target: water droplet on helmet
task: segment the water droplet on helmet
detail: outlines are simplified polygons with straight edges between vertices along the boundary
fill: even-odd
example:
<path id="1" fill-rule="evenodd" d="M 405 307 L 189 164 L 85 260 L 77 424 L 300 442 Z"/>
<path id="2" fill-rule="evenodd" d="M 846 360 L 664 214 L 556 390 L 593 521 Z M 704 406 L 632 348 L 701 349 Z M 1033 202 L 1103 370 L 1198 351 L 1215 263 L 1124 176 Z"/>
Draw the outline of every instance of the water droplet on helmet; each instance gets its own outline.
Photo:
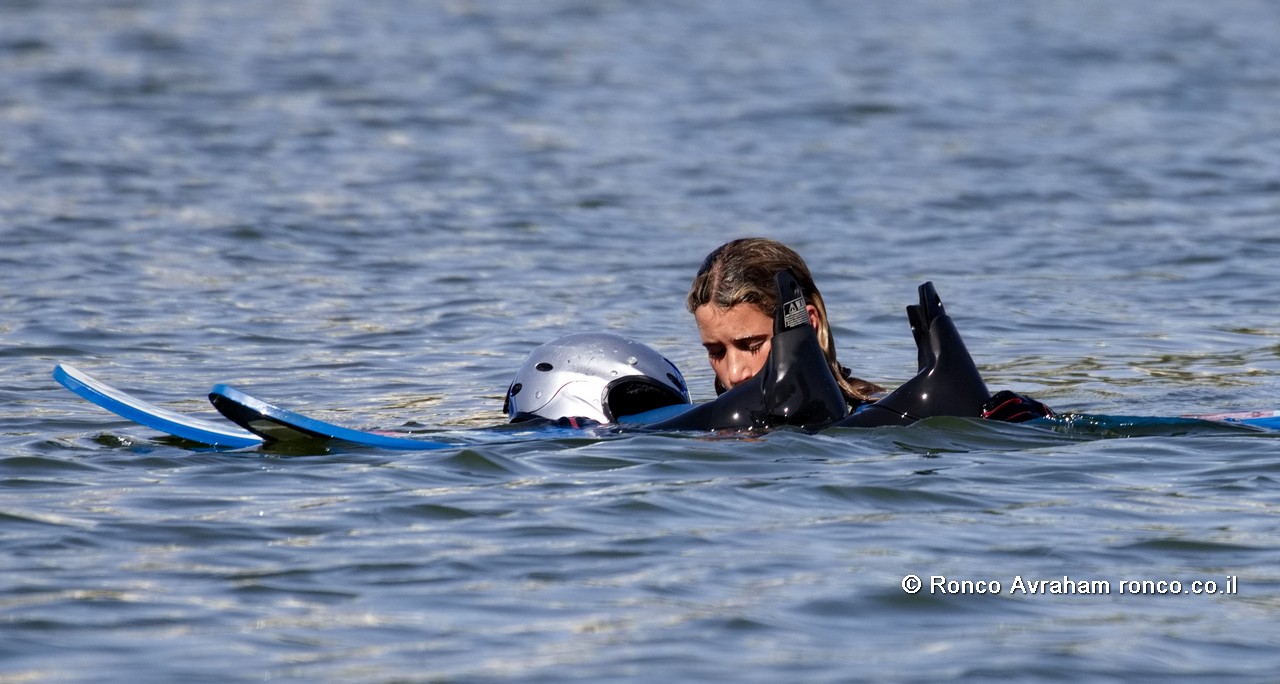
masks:
<path id="1" fill-rule="evenodd" d="M 637 364 L 638 364 L 638 359 L 634 356 L 630 356 L 627 360 L 628 364 L 633 366 Z"/>

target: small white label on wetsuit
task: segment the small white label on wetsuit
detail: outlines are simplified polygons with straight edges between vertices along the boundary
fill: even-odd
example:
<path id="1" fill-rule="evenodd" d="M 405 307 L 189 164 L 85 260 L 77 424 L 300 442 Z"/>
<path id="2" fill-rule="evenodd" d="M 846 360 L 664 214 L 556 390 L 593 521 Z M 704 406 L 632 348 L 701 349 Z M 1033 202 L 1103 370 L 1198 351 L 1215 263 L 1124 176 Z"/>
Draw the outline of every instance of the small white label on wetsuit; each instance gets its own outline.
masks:
<path id="1" fill-rule="evenodd" d="M 784 308 L 784 329 L 790 329 L 808 323 L 809 316 L 802 297 L 785 303 Z"/>

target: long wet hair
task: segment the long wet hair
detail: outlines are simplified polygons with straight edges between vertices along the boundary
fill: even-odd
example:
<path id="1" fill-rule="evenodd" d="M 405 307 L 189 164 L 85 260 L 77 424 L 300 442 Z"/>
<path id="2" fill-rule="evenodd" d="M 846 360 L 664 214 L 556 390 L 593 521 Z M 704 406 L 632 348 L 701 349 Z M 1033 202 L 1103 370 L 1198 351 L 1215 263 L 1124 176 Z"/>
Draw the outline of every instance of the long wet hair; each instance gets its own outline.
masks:
<path id="1" fill-rule="evenodd" d="M 687 309 L 691 312 L 708 303 L 724 310 L 740 304 L 750 304 L 772 318 L 778 302 L 774 275 L 790 267 L 804 291 L 806 303 L 817 310 L 817 338 L 830 368 L 848 403 L 853 406 L 872 401 L 884 390 L 875 384 L 853 377 L 850 371 L 838 363 L 835 345 L 823 299 L 804 260 L 793 250 L 779 242 L 764 238 L 744 238 L 727 242 L 713 251 L 705 258 L 692 283 L 686 302 Z M 723 392 L 723 387 L 717 378 L 716 385 L 717 392 Z"/>

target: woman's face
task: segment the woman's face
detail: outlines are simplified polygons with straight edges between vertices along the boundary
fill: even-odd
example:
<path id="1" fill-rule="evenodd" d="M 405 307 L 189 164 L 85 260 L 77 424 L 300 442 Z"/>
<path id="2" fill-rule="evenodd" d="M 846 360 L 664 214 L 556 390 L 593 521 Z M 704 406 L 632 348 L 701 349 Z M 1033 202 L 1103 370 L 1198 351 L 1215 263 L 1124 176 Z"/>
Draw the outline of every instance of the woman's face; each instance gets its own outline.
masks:
<path id="1" fill-rule="evenodd" d="M 710 303 L 696 308 L 694 314 L 703 345 L 707 352 L 712 369 L 723 388 L 727 390 L 751 378 L 762 368 L 770 349 L 770 342 L 773 335 L 773 317 L 752 304 L 740 304 L 727 308 L 720 308 Z M 817 309 L 811 305 L 807 307 L 811 324 L 817 327 Z"/>

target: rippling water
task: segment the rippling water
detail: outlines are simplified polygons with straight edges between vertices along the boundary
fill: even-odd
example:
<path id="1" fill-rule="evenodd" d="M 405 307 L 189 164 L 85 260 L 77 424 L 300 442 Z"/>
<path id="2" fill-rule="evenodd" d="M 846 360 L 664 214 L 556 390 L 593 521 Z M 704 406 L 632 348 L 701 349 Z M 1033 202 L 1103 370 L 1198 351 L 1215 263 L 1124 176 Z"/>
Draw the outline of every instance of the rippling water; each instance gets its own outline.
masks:
<path id="1" fill-rule="evenodd" d="M 726 238 L 760 233 L 789 242 L 808 258 L 830 305 L 844 362 L 890 386 L 910 376 L 915 355 L 903 312 L 921 281 L 933 280 L 993 387 L 1028 391 L 1062 411 L 1142 415 L 1276 408 L 1280 371 L 1280 41 L 1280 10 L 1271 2 L 764 2 L 254 2 L 17 0 L 0 4 L 0 350 L 0 681 L 494 681 L 727 681 L 1270 680 L 1279 666 L 1278 445 L 1273 435 L 1237 429 L 1121 428 L 1066 422 L 1045 429 L 941 419 L 908 428 L 702 439 L 672 435 L 478 442 L 473 448 L 417 454 L 338 449 L 318 454 L 201 451 L 113 417 L 55 385 L 48 373 L 65 361 L 170 409 L 213 415 L 202 394 L 217 381 L 330 420 L 367 427 L 458 430 L 501 423 L 501 392 L 529 348 L 565 332 L 607 329 L 642 338 L 678 362 L 702 401 L 713 395 L 682 293 L 703 255 Z M 1238 594 L 1121 594 L 1124 581 L 1229 582 Z M 1017 593 L 1015 580 L 1105 580 L 1110 595 Z M 997 595 L 929 590 L 933 579 L 1002 582 Z M 904 593 L 904 576 L 921 576 L 925 590 Z"/>

